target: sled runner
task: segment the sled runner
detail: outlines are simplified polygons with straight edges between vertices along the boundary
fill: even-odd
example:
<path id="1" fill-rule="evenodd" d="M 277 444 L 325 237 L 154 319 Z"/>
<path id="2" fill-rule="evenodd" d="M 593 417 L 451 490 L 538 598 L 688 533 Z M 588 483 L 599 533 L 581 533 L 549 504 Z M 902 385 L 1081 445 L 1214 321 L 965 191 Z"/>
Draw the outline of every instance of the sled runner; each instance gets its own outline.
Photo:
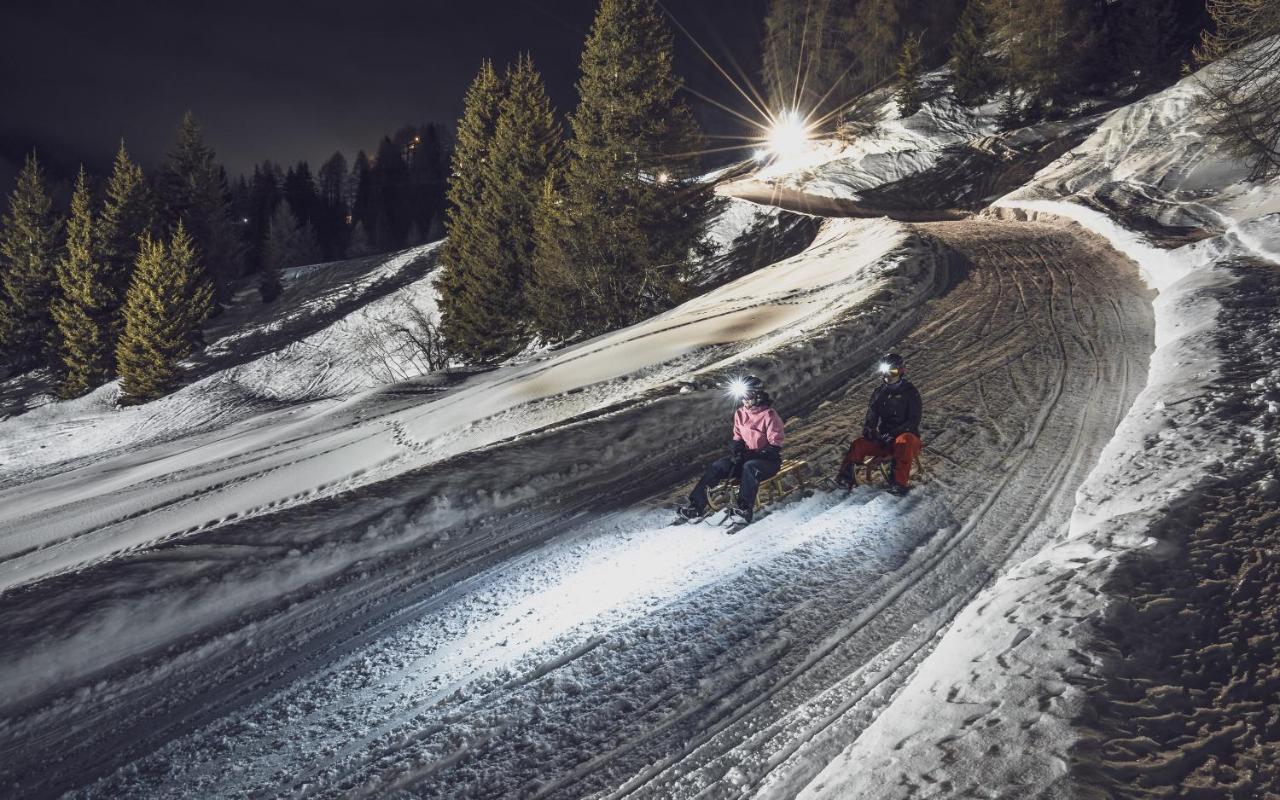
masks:
<path id="1" fill-rule="evenodd" d="M 872 484 L 877 473 L 884 484 L 893 484 L 892 476 L 894 465 L 894 460 L 892 456 L 877 457 L 868 455 L 854 472 L 856 478 L 861 470 L 861 478 L 857 484 L 866 485 Z M 921 456 L 917 454 L 912 464 L 910 475 L 910 481 L 913 486 L 928 480 L 928 474 Z"/>
<path id="2" fill-rule="evenodd" d="M 761 482 L 756 498 L 755 508 L 782 500 L 799 490 L 806 489 L 806 474 L 807 462 L 799 459 L 785 459 L 775 475 Z M 707 494 L 709 512 L 716 512 L 736 505 L 739 481 L 731 478 L 711 488 Z"/>

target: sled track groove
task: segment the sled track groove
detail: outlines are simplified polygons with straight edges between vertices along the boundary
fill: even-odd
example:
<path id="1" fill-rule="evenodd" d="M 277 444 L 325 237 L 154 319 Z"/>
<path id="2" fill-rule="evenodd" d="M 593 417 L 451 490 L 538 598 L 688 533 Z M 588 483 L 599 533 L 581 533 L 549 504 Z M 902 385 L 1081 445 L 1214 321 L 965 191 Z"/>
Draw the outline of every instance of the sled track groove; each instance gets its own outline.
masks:
<path id="1" fill-rule="evenodd" d="M 602 507 L 591 483 L 552 505 L 478 529 L 474 540 L 450 542 L 446 554 L 458 571 L 438 574 L 430 585 L 388 560 L 361 585 L 332 591 L 345 605 L 290 667 L 209 699 L 203 712 L 176 727 L 182 738 L 152 754 L 133 752 L 133 768 L 92 786 L 97 795 L 161 796 L 464 796 L 706 798 L 792 796 L 869 727 L 946 633 L 955 615 L 1019 555 L 1034 551 L 1064 528 L 1078 487 L 1134 398 L 1151 349 L 1151 305 L 1131 265 L 1075 228 L 975 220 L 918 225 L 916 229 L 957 251 L 970 263 L 969 272 L 894 343 L 925 396 L 925 446 L 948 455 L 931 460 L 932 483 L 899 500 L 862 487 L 849 496 L 826 493 L 777 509 L 734 538 L 700 526 L 666 529 L 656 516 Z M 698 538 L 701 558 L 645 602 L 602 611 L 508 657 L 497 643 L 463 651 L 468 665 L 433 683 L 423 677 L 467 632 L 450 632 L 451 613 L 496 588 L 535 594 L 548 560 L 561 559 L 569 571 L 615 541 L 641 553 L 675 536 Z M 860 426 L 872 376 L 814 399 L 807 415 L 789 421 L 788 454 L 810 459 L 819 475 L 834 467 L 828 459 Z M 327 611 L 323 592 L 299 599 L 296 630 L 308 630 Z M 631 477 L 668 495 L 677 489 L 655 469 Z M 500 561 L 494 555 L 510 537 L 531 537 L 530 547 Z M 370 614 L 389 594 L 400 598 L 386 614 Z M 249 766 L 243 774 L 224 769 L 228 760 Z"/>

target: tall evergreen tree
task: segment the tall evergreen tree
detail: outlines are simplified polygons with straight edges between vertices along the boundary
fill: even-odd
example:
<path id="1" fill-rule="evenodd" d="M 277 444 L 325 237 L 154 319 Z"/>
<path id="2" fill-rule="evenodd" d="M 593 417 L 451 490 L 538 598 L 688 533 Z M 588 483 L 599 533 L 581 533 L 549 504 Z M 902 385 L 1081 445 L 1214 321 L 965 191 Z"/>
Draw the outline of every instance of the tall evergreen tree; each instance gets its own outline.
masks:
<path id="1" fill-rule="evenodd" d="M 320 168 L 317 175 L 319 198 L 319 218 L 312 221 L 325 258 L 331 260 L 342 257 L 346 250 L 346 218 L 348 213 L 347 182 L 348 166 L 345 157 L 339 152 L 335 152 Z"/>
<path id="2" fill-rule="evenodd" d="M 858 64 L 861 88 L 871 88 L 882 84 L 892 78 L 899 58 L 904 36 L 897 0 L 861 0 L 852 14 L 846 18 L 846 42 Z"/>
<path id="3" fill-rule="evenodd" d="M 463 114 L 457 125 L 456 144 L 452 157 L 445 227 L 447 237 L 441 249 L 442 273 L 436 285 L 441 297 L 441 333 L 448 342 L 471 338 L 471 330 L 464 314 L 468 301 L 465 287 L 475 285 L 476 281 L 468 272 L 469 266 L 481 260 L 479 245 L 484 218 L 484 191 L 486 171 L 504 89 L 502 81 L 490 62 L 485 60 L 465 94 Z"/>
<path id="4" fill-rule="evenodd" d="M 280 203 L 272 216 L 264 249 L 263 279 L 260 285 L 267 286 L 274 282 L 275 288 L 279 289 L 279 271 L 286 268 L 320 262 L 322 255 L 314 230 L 310 225 L 297 219 L 288 203 Z M 264 289 L 264 302 L 269 302 L 275 296 L 267 297 L 271 292 Z"/>
<path id="5" fill-rule="evenodd" d="M 371 165 L 368 157 L 364 150 L 359 150 L 355 158 L 350 179 L 350 186 L 352 225 L 361 224 L 367 238 L 376 223 L 376 215 L 373 210 L 370 181 Z M 372 247 L 372 240 L 368 242 Z"/>
<path id="6" fill-rule="evenodd" d="M 77 397 L 104 383 L 112 374 L 114 356 L 113 317 L 116 298 L 107 280 L 108 274 L 105 265 L 97 260 L 90 194 L 87 176 L 82 166 L 73 191 L 64 252 L 56 267 L 60 290 L 52 305 L 52 314 L 59 330 L 60 356 L 63 367 L 58 392 L 62 398 Z"/>
<path id="7" fill-rule="evenodd" d="M 806 115 L 847 99 L 853 51 L 845 46 L 844 36 L 850 4 L 826 0 L 770 0 L 764 23 L 764 38 L 762 50 L 762 76 L 771 112 L 776 114 L 801 109 Z"/>
<path id="8" fill-rule="evenodd" d="M 176 388 L 181 375 L 179 361 L 193 350 L 193 342 L 199 338 L 199 328 L 212 311 L 213 287 L 198 264 L 194 244 L 180 220 L 168 246 L 148 235 L 143 235 L 133 276 L 124 307 L 125 329 L 117 346 L 116 358 L 121 379 L 123 405 L 139 404 L 164 395 Z"/>
<path id="9" fill-rule="evenodd" d="M 1130 73 L 1137 73 L 1146 85 L 1156 85 L 1175 78 L 1185 53 L 1179 45 L 1180 35 L 1176 5 L 1173 0 L 1131 0 L 1117 7 L 1112 27 L 1116 34 L 1113 48 L 1121 57 L 1121 63 Z"/>
<path id="10" fill-rule="evenodd" d="M 537 255 L 535 261 L 546 265 L 560 259 L 571 267 L 572 283 L 562 289 L 571 296 L 578 312 L 541 333 L 560 338 L 580 330 L 597 333 L 632 323 L 667 308 L 685 296 L 687 275 L 695 252 L 704 247 L 704 229 L 712 207 L 709 187 L 693 181 L 702 138 L 688 105 L 678 96 L 679 82 L 672 69 L 673 38 L 653 0 L 602 0 L 584 49 L 578 106 L 570 117 L 573 133 L 560 210 L 568 224 Z M 544 278 L 556 271 L 543 269 Z"/>
<path id="11" fill-rule="evenodd" d="M 0 287 L 3 291 L 3 301 L 0 305 L 0 352 L 4 353 L 17 374 L 46 364 L 56 364 L 56 328 L 50 312 L 56 285 L 55 267 L 58 227 L 41 168 L 34 152 L 28 155 L 9 200 L 0 235 Z"/>
<path id="12" fill-rule="evenodd" d="M 301 160 L 297 165 L 289 170 L 286 174 L 283 186 L 284 196 L 299 223 L 314 224 L 319 216 L 320 206 L 319 194 L 308 163 Z"/>
<path id="13" fill-rule="evenodd" d="M 224 173 L 217 164 L 214 150 L 204 143 L 203 135 L 191 112 L 187 112 L 181 121 L 175 146 L 168 155 L 161 181 L 161 194 L 166 210 L 166 227 L 173 233 L 180 221 L 201 254 L 202 264 L 215 288 L 215 295 L 221 302 L 229 299 L 233 281 L 240 276 L 242 269 L 242 255 L 238 232 L 231 214 L 230 192 Z"/>
<path id="14" fill-rule="evenodd" d="M 491 362 L 515 352 L 529 337 L 530 312 L 525 291 L 531 275 L 534 250 L 534 216 L 544 181 L 562 162 L 561 132 L 541 78 L 528 55 L 524 55 L 507 71 L 505 96 L 500 103 L 491 146 L 481 169 L 481 216 L 471 228 L 470 259 L 465 263 L 458 291 L 450 295 L 451 349 L 478 363 Z"/>
<path id="15" fill-rule="evenodd" d="M 346 253 L 349 258 L 355 258 L 367 256 L 375 252 L 362 222 L 358 221 L 352 226 Z"/>
<path id="16" fill-rule="evenodd" d="M 282 200 L 282 189 L 284 175 L 279 166 L 268 160 L 254 168 L 254 173 L 250 182 L 249 205 L 249 220 L 247 233 L 248 247 L 246 257 L 250 271 L 256 271 L 262 269 L 262 254 L 271 217 L 276 207 Z"/>
<path id="17" fill-rule="evenodd" d="M 992 55 L 984 9 L 983 0 L 969 0 L 959 21 L 951 46 L 951 62 L 954 78 L 954 90 L 957 100 L 964 105 L 971 106 L 980 105 L 988 100 L 998 83 L 997 65 Z"/>
<path id="18" fill-rule="evenodd" d="M 408 166 L 401 148 L 389 137 L 383 137 L 370 173 L 370 195 L 375 219 L 374 234 L 375 246 L 383 251 L 400 249 L 404 246 L 410 221 L 409 208 L 409 177 Z"/>
<path id="19" fill-rule="evenodd" d="M 907 36 L 904 42 L 897 68 L 898 86 L 895 96 L 900 116 L 904 118 L 914 115 L 922 108 L 923 88 L 921 80 L 923 71 L 920 47 L 921 36 Z"/>
<path id="20" fill-rule="evenodd" d="M 157 225 L 156 200 L 141 168 L 130 159 L 122 140 L 107 187 L 105 201 L 92 237 L 93 259 L 103 270 L 103 282 L 109 294 L 105 308 L 109 324 L 106 340 L 110 343 L 111 374 L 114 374 L 114 344 L 122 330 L 121 308 L 129 286 L 132 269 L 139 249 L 139 238 Z"/>
<path id="21" fill-rule="evenodd" d="M 1096 17 L 1096 8 L 1091 0 L 991 0 L 988 8 L 997 37 L 1005 46 L 1007 52 L 1005 68 L 1012 84 L 1026 92 L 1032 104 L 1058 104 L 1085 86 L 1096 74 L 1097 49 L 1101 40 Z"/>

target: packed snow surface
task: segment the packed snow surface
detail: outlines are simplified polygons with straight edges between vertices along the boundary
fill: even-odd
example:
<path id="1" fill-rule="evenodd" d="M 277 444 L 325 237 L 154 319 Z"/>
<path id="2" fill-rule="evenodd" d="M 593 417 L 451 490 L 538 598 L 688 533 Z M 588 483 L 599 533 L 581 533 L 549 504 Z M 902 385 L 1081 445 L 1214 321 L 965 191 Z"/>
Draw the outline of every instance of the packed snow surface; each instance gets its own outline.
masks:
<path id="1" fill-rule="evenodd" d="M 1274 453 L 1280 385 L 1270 353 L 1280 314 L 1255 266 L 1280 252 L 1274 190 L 1242 183 L 1239 167 L 1205 143 L 1190 81 L 1110 115 L 1091 137 L 981 219 L 908 226 L 883 220 L 827 220 L 811 246 L 633 327 L 484 373 L 426 371 L 387 331 L 434 310 L 428 249 L 349 269 L 330 265 L 292 275 L 298 310 L 213 339 L 200 381 L 151 407 L 113 412 L 111 386 L 74 405 L 47 404 L 6 420 L 0 506 L 0 782 L 18 796 L 247 797 L 822 797 L 1071 796 L 1090 761 L 1078 720 L 1110 675 L 1091 642 L 1118 556 L 1148 548 L 1216 474 L 1268 496 L 1265 453 Z M 787 456 L 808 460 L 810 483 L 733 538 L 709 524 L 675 526 L 663 506 L 681 495 L 729 436 L 724 381 L 747 370 L 765 378 L 788 425 Z M 964 111 L 942 99 L 841 151 L 755 177 L 803 194 L 841 198 L 927 170 L 945 145 L 985 134 L 991 110 Z M 846 494 L 819 487 L 860 425 L 879 353 L 902 352 L 925 401 L 926 477 L 905 499 L 866 485 Z M 722 245 L 771 219 L 734 200 L 711 233 Z M 1161 781 L 1161 769 L 1113 742 L 1094 766 Z M 1244 725 L 1255 743 L 1266 724 L 1230 720 L 1160 763 L 1179 763 Z M 1161 709 L 1158 686 L 1144 700 L 1153 720 Z"/>

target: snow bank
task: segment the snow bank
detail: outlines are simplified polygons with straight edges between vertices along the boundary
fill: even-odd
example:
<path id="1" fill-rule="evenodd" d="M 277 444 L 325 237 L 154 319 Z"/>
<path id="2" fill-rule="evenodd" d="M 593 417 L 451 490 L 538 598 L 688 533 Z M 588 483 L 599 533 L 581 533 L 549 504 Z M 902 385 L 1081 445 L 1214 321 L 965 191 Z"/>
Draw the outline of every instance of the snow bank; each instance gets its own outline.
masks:
<path id="1" fill-rule="evenodd" d="M 1114 113 L 1080 146 L 1036 175 L 1028 185 L 994 204 L 999 216 L 1067 218 L 1102 236 L 1134 260 L 1155 291 L 1156 344 L 1147 384 L 1079 493 L 1070 525 L 1056 543 L 1013 568 L 963 611 L 890 708 L 810 785 L 801 797 L 948 796 L 966 786 L 1018 786 L 1018 797 L 1068 797 L 1069 763 L 1056 755 L 1082 736 L 1077 720 L 1102 665 L 1089 647 L 1105 605 L 1104 587 L 1121 554 L 1155 546 L 1162 527 L 1176 521 L 1178 510 L 1226 473 L 1276 450 L 1280 368 L 1246 388 L 1223 391 L 1222 370 L 1249 336 L 1224 336 L 1221 299 L 1235 282 L 1241 262 L 1276 259 L 1280 244 L 1280 185 L 1244 183 L 1246 170 L 1207 134 L 1208 123 L 1195 107 L 1200 78 L 1195 77 Z M 1204 241 L 1169 249 L 1129 226 L 1170 233 L 1169 227 L 1199 229 Z M 889 787 L 906 763 L 931 783 Z M 1017 737 L 983 735 L 987 719 L 1003 720 L 998 731 L 1021 731 Z"/>
<path id="2" fill-rule="evenodd" d="M 994 134 L 998 129 L 995 121 L 998 103 L 970 109 L 956 102 L 950 90 L 950 75 L 946 69 L 927 74 L 924 79 L 927 99 L 918 113 L 905 119 L 899 117 L 896 101 L 887 98 L 876 110 L 879 120 L 872 129 L 851 141 L 831 140 L 813 143 L 806 154 L 771 164 L 752 177 L 818 196 L 857 200 L 862 190 L 897 181 L 926 171 L 935 165 L 945 149 L 951 146 Z"/>

